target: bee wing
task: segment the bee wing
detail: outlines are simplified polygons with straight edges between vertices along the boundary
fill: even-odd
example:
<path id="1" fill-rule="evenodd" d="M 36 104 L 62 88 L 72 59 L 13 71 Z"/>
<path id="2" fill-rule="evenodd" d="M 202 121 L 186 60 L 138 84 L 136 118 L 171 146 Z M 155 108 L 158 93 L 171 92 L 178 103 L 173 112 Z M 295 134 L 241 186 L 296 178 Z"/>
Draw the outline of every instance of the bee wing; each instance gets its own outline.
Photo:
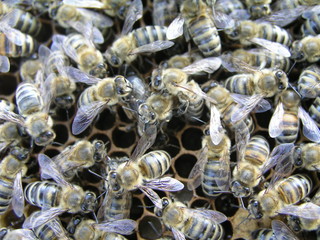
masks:
<path id="1" fill-rule="evenodd" d="M 166 37 L 168 40 L 172 40 L 177 38 L 183 35 L 184 29 L 184 18 L 180 15 L 178 15 L 167 28 Z"/>
<path id="2" fill-rule="evenodd" d="M 258 113 L 267 111 L 271 109 L 272 107 L 270 103 L 267 100 L 263 99 L 261 95 L 255 95 L 251 96 L 233 93 L 232 92 L 231 96 L 235 102 L 236 102 L 241 105 L 251 105 L 253 101 L 253 105 L 254 105 L 256 100 L 257 102 L 257 103 L 253 110 L 254 112 Z M 260 100 L 260 101 L 257 100 L 261 99 Z"/>
<path id="3" fill-rule="evenodd" d="M 40 211 L 39 214 L 34 214 L 30 216 L 26 219 L 25 220 L 23 224 L 23 228 L 32 229 L 33 229 L 47 223 L 51 220 L 58 216 L 67 211 L 67 209 L 57 208 L 53 207 L 48 209 Z"/>
<path id="4" fill-rule="evenodd" d="M 235 138 L 237 153 L 237 166 L 239 166 L 239 162 L 243 159 L 245 149 L 249 141 L 250 137 L 250 132 L 247 126 L 245 126 L 244 129 L 237 129 L 235 132 Z"/>
<path id="5" fill-rule="evenodd" d="M 239 59 L 235 57 L 234 58 L 230 52 L 225 52 L 227 53 L 224 53 L 220 56 L 222 65 L 226 70 L 230 72 L 247 73 L 254 73 L 260 70 L 258 69 L 260 68 L 254 67 Z"/>
<path id="6" fill-rule="evenodd" d="M 91 124 L 94 119 L 103 109 L 107 102 L 101 101 L 95 101 L 93 102 L 92 102 L 87 105 L 80 106 L 80 107 L 77 112 L 73 122 L 72 125 L 72 131 L 73 135 L 77 135 L 81 133 Z"/>
<path id="7" fill-rule="evenodd" d="M 229 29 L 231 29 L 235 27 L 235 21 L 231 16 L 226 14 L 222 12 L 212 10 L 213 16 L 213 18 L 216 28 L 220 30 Z"/>
<path id="8" fill-rule="evenodd" d="M 164 50 L 165 49 L 172 47 L 174 44 L 174 42 L 165 40 L 164 41 L 160 40 L 156 40 L 158 41 L 152 42 L 152 43 L 141 46 L 132 50 L 129 54 L 130 55 L 144 53 L 152 53 Z"/>
<path id="9" fill-rule="evenodd" d="M 237 20 L 246 20 L 250 19 L 250 14 L 248 10 L 246 9 L 234 9 L 229 15 L 232 19 Z"/>
<path id="10" fill-rule="evenodd" d="M 272 52 L 284 57 L 290 57 L 291 55 L 291 54 L 288 48 L 284 45 L 277 42 L 273 42 L 265 39 L 259 38 L 254 38 L 250 39 L 250 41 L 258 45 L 267 49 Z"/>
<path id="11" fill-rule="evenodd" d="M 179 191 L 183 189 L 184 187 L 183 183 L 182 183 L 178 180 L 175 179 L 171 177 L 163 177 L 163 178 L 148 180 L 144 182 L 144 186 L 149 188 L 157 190 L 173 192 L 174 191 Z"/>
<path id="12" fill-rule="evenodd" d="M 277 106 L 270 120 L 268 130 L 269 128 L 269 133 L 270 137 L 275 138 L 281 134 L 283 130 L 283 120 L 284 112 L 283 105 L 280 101 Z"/>
<path id="13" fill-rule="evenodd" d="M 279 220 L 273 220 L 272 223 L 272 229 L 277 240 L 288 240 L 288 239 L 293 240 L 297 240 L 300 239 L 296 237 L 292 231 L 288 228 L 286 224 Z"/>
<path id="14" fill-rule="evenodd" d="M 308 138 L 310 140 L 317 143 L 320 143 L 320 131 L 318 127 L 314 121 L 306 111 L 300 106 L 298 109 L 298 115 L 302 122 L 303 126 L 303 132 L 304 136 Z"/>
<path id="15" fill-rule="evenodd" d="M 24 195 L 23 191 L 22 182 L 21 177 L 22 179 L 22 175 L 21 171 L 19 171 L 15 178 L 13 187 L 12 200 L 12 206 L 15 213 L 18 217 L 22 217 L 24 209 Z"/>
<path id="16" fill-rule="evenodd" d="M 186 239 L 184 234 L 182 232 L 175 228 L 171 227 L 171 230 L 174 236 L 175 240 L 184 240 Z"/>
<path id="17" fill-rule="evenodd" d="M 141 185 L 137 187 L 152 201 L 152 202 L 155 206 L 156 207 L 161 209 L 162 207 L 162 203 L 161 199 L 157 193 L 150 188 Z"/>
<path id="18" fill-rule="evenodd" d="M 223 191 L 228 191 L 230 184 L 231 177 L 230 162 L 230 158 L 229 153 L 228 151 L 224 151 L 224 152 L 219 160 L 219 169 L 217 173 L 216 183 L 220 190 Z M 226 177 L 227 175 L 227 179 Z"/>
<path id="19" fill-rule="evenodd" d="M 262 102 L 263 96 L 259 94 L 256 94 L 248 97 L 243 97 L 240 104 L 238 105 L 241 105 L 237 108 L 236 108 L 231 117 L 231 121 L 234 123 L 239 121 L 246 117 L 251 112 L 260 104 L 258 108 L 259 111 L 261 111 L 261 109 L 264 111 L 270 110 L 271 106 L 267 101 Z M 239 93 L 236 98 L 238 102 L 239 101 L 240 103 Z M 232 97 L 234 98 L 233 94 Z"/>
<path id="20" fill-rule="evenodd" d="M 40 85 L 39 87 L 41 96 L 43 100 L 43 107 L 42 111 L 48 113 L 50 109 L 50 106 L 55 94 L 56 90 L 55 91 L 56 86 L 52 84 L 51 84 L 54 80 L 56 77 L 55 73 L 52 73 L 48 76 L 47 77 L 45 81 L 43 78 L 44 73 L 40 70 L 39 70 L 36 75 L 35 79 L 41 78 L 40 81 Z"/>
<path id="21" fill-rule="evenodd" d="M 200 152 L 197 163 L 195 164 L 190 173 L 188 177 L 189 180 L 187 186 L 189 190 L 192 190 L 197 188 L 201 184 L 202 180 L 202 174 L 204 170 L 204 166 L 207 162 L 208 158 L 207 152 L 208 154 L 208 149 L 206 145 Z"/>
<path id="22" fill-rule="evenodd" d="M 201 72 L 212 73 L 216 71 L 221 65 L 221 59 L 217 57 L 209 57 L 207 58 L 206 58 L 196 61 L 190 65 L 182 69 L 185 73 L 190 74 L 188 75 L 195 74 Z"/>
<path id="23" fill-rule="evenodd" d="M 223 213 L 213 210 L 203 209 L 188 209 L 190 210 L 195 214 L 201 217 L 204 217 L 214 221 L 218 223 L 226 222 L 227 218 Z"/>
<path id="24" fill-rule="evenodd" d="M 63 0 L 63 4 L 75 6 L 81 8 L 91 8 L 104 9 L 106 8 L 104 3 L 100 1 L 96 0 Z"/>
<path id="25" fill-rule="evenodd" d="M 93 25 L 97 27 L 102 29 L 111 27 L 113 24 L 113 20 L 109 17 L 101 13 L 86 9 L 82 8 L 78 8 L 77 10 L 84 18 L 89 19 L 92 21 Z"/>
<path id="26" fill-rule="evenodd" d="M 46 63 L 48 59 L 52 52 L 51 49 L 50 49 L 46 46 L 42 44 L 39 47 L 38 51 L 39 59 L 42 61 L 40 62 Z"/>
<path id="27" fill-rule="evenodd" d="M 64 50 L 63 45 L 66 38 L 66 36 L 58 34 L 54 34 L 52 37 L 52 43 L 50 48 L 53 52 L 54 51 Z"/>
<path id="28" fill-rule="evenodd" d="M 41 178 L 44 179 L 53 179 L 54 181 L 60 185 L 66 186 L 69 185 L 70 187 L 70 183 L 67 182 L 64 177 L 60 170 L 58 165 L 50 158 L 47 155 L 43 154 L 39 154 L 38 157 L 38 161 L 41 171 Z"/>
<path id="29" fill-rule="evenodd" d="M 224 130 L 221 124 L 220 113 L 216 107 L 214 106 L 216 105 L 211 104 L 210 109 L 210 123 L 209 130 L 211 139 L 214 145 L 218 145 L 221 141 L 223 137 L 224 133 Z"/>
<path id="30" fill-rule="evenodd" d="M 124 35 L 128 34 L 132 29 L 133 26 L 135 22 L 141 18 L 143 14 L 143 5 L 141 0 L 133 0 L 133 2 L 131 3 L 127 13 L 121 34 Z"/>
<path id="31" fill-rule="evenodd" d="M 26 229 L 15 229 L 14 232 L 14 236 L 18 238 L 16 239 L 27 240 L 36 240 L 38 239 L 34 234 L 32 230 Z"/>
<path id="32" fill-rule="evenodd" d="M 53 232 L 54 232 L 58 239 L 63 240 L 69 240 L 69 239 L 66 234 L 65 230 L 62 226 L 59 220 L 55 220 L 57 221 L 51 221 L 47 223 L 49 228 L 51 228 Z"/>
<path id="33" fill-rule="evenodd" d="M 24 34 L 18 30 L 15 29 L 5 24 L 3 24 L 0 28 L 0 29 L 6 36 L 11 42 L 19 46 L 23 46 L 24 42 L 23 39 L 25 39 L 25 34 Z"/>
<path id="34" fill-rule="evenodd" d="M 291 205 L 284 207 L 278 211 L 278 213 L 283 214 L 295 216 L 306 219 L 314 220 L 319 219 L 320 213 L 320 206 L 317 205 L 311 202 L 310 202 L 299 205 Z"/>
<path id="35" fill-rule="evenodd" d="M 75 82 L 79 82 L 84 83 L 90 85 L 92 85 L 98 83 L 101 79 L 91 76 L 76 68 L 69 66 L 65 66 L 64 69 L 68 76 L 69 77 Z"/>
<path id="36" fill-rule="evenodd" d="M 121 220 L 116 220 L 108 222 L 98 223 L 100 224 L 94 224 L 95 228 L 97 228 L 101 230 L 106 232 L 110 232 L 117 233 L 125 235 L 129 235 L 135 230 L 137 226 L 136 221 L 129 219 L 119 219 Z"/>
<path id="37" fill-rule="evenodd" d="M 1 56 L 0 54 L 0 72 L 5 72 L 3 73 L 9 72 L 10 68 L 10 62 L 7 56 Z"/>
<path id="38" fill-rule="evenodd" d="M 136 146 L 134 151 L 131 156 L 131 160 L 134 161 L 143 155 L 154 143 L 156 139 L 157 133 L 157 127 L 154 125 L 150 125 L 145 131 L 139 140 Z"/>
<path id="39" fill-rule="evenodd" d="M 78 32 L 82 34 L 86 39 L 92 42 L 99 44 L 101 44 L 104 42 L 104 38 L 102 34 L 99 29 L 94 26 L 91 20 L 86 20 L 85 22 L 79 21 L 68 21 L 68 24 Z"/>
<path id="40" fill-rule="evenodd" d="M 315 94 L 312 94 L 314 93 L 310 90 L 315 90 L 316 93 L 319 92 L 320 92 L 320 83 L 318 82 L 314 83 L 313 81 L 307 81 L 303 83 L 306 87 L 304 88 L 299 89 L 299 93 L 300 93 L 302 97 L 309 98 L 315 98 L 318 96 Z M 309 66 L 309 70 L 313 72 L 317 75 L 320 75 L 320 68 L 316 65 L 312 64 L 310 68 Z"/>
<path id="41" fill-rule="evenodd" d="M 0 119 L 15 123 L 21 126 L 25 126 L 25 122 L 23 117 L 13 112 L 9 111 L 1 106 L 0 107 Z"/>

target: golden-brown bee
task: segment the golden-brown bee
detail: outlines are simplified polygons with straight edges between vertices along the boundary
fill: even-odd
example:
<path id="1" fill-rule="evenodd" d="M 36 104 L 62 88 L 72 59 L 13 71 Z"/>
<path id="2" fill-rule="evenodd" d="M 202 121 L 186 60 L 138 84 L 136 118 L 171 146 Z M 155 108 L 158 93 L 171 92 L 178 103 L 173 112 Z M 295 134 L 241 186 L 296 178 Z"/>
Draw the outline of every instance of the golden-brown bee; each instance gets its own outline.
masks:
<path id="1" fill-rule="evenodd" d="M 33 230 L 25 229 L 17 229 L 13 230 L 6 228 L 1 228 L 0 231 L 0 239 L 3 240 L 8 240 L 12 239 L 19 240 L 35 240 L 36 238 L 36 237 L 32 231 Z"/>
<path id="2" fill-rule="evenodd" d="M 317 36 L 307 36 L 301 39 L 302 40 L 297 40 L 293 42 L 290 50 L 292 59 L 293 59 L 298 62 L 307 61 L 311 63 L 316 62 L 320 59 L 319 57 L 320 41 L 320 35 L 315 35 Z"/>
<path id="3" fill-rule="evenodd" d="M 268 15 L 271 13 L 271 9 L 270 6 L 271 0 L 246 0 L 245 2 L 247 7 L 249 10 L 250 14 L 253 19 L 260 18 L 264 16 Z"/>
<path id="4" fill-rule="evenodd" d="M 61 46 L 67 55 L 77 63 L 78 68 L 84 72 L 96 77 L 103 78 L 107 75 L 107 66 L 104 62 L 103 56 L 101 52 L 84 36 L 76 33 L 73 33 L 66 36 L 58 35 L 53 35 L 53 44 L 56 46 Z"/>
<path id="5" fill-rule="evenodd" d="M 278 220 L 273 220 L 272 223 L 272 229 L 269 229 L 265 228 L 256 230 L 253 232 L 251 234 L 253 240 L 263 240 L 261 239 L 268 240 L 274 240 L 279 239 L 283 240 L 287 239 L 298 240 L 298 239 L 292 232 L 288 227 L 287 225 L 282 222 Z"/>
<path id="6" fill-rule="evenodd" d="M 276 138 L 277 142 L 282 143 L 293 143 L 296 141 L 300 126 L 299 119 L 302 121 L 303 127 L 303 135 L 312 141 L 319 143 L 320 141 L 320 131 L 316 124 L 306 111 L 305 111 L 301 105 L 301 100 L 299 95 L 292 89 L 287 89 L 282 93 L 277 96 L 277 106 L 269 123 L 269 134 L 272 138 Z"/>
<path id="7" fill-rule="evenodd" d="M 319 156 L 320 152 L 320 147 L 319 143 L 303 143 L 296 146 L 295 147 L 293 153 L 293 158 L 294 164 L 295 166 L 304 168 L 310 171 L 320 171 L 320 160 Z"/>
<path id="8" fill-rule="evenodd" d="M 178 6 L 175 0 L 157 0 L 153 1 L 153 13 L 152 11 L 153 23 L 154 25 L 163 26 L 168 26 L 174 19 L 178 14 Z"/>
<path id="9" fill-rule="evenodd" d="M 20 76 L 23 82 L 27 82 L 32 83 L 35 81 L 36 75 L 39 70 L 43 69 L 43 63 L 38 59 L 30 59 L 26 61 L 22 63 L 22 64 L 20 67 Z"/>
<path id="10" fill-rule="evenodd" d="M 316 64 L 312 64 L 303 70 L 300 75 L 298 81 L 298 91 L 301 95 L 302 97 L 309 98 L 315 98 L 319 96 L 320 94 L 320 69 Z"/>
<path id="11" fill-rule="evenodd" d="M 277 182 L 272 187 L 270 186 L 266 189 L 259 192 L 254 198 L 249 201 L 248 209 L 250 213 L 254 218 L 259 219 L 265 216 L 273 217 L 277 215 L 279 210 L 289 205 L 294 204 L 304 199 L 311 191 L 312 187 L 312 183 L 309 177 L 305 175 L 297 174 L 288 177 Z"/>
<path id="12" fill-rule="evenodd" d="M 203 192 L 208 196 L 215 197 L 221 194 L 222 191 L 228 191 L 229 187 L 230 179 L 230 152 L 231 142 L 227 134 L 224 134 L 222 139 L 218 145 L 214 144 L 211 139 L 208 127 L 204 131 L 205 135 L 202 140 L 202 147 L 203 149 L 200 154 L 198 161 L 190 172 L 188 186 L 190 190 L 194 189 L 201 184 Z"/>
<path id="13" fill-rule="evenodd" d="M 320 127 L 320 97 L 316 97 L 309 109 L 309 113 L 310 117 L 314 120 L 318 127 Z"/>
<path id="14" fill-rule="evenodd" d="M 77 172 L 85 168 L 89 168 L 95 164 L 95 162 L 100 162 L 104 160 L 106 156 L 106 151 L 105 146 L 103 142 L 99 140 L 94 140 L 92 143 L 86 140 L 81 140 L 63 150 L 63 151 L 52 159 L 47 156 L 43 154 L 38 154 L 38 161 L 42 171 L 47 171 L 52 173 L 50 177 L 54 179 L 54 175 L 58 174 L 57 178 L 61 174 L 65 179 L 70 180 L 75 176 Z M 53 169 L 56 171 L 51 171 Z"/>
<path id="15" fill-rule="evenodd" d="M 88 191 L 84 191 L 81 187 L 76 185 L 72 185 L 68 183 L 60 184 L 54 182 L 46 181 L 37 181 L 28 184 L 25 189 L 24 194 L 27 201 L 32 205 L 42 208 L 47 208 L 54 207 L 62 209 L 68 209 L 68 212 L 73 213 L 82 212 L 86 213 L 91 212 L 95 209 L 96 205 L 96 197 L 95 193 Z"/>
<path id="16" fill-rule="evenodd" d="M 155 215 L 162 218 L 163 223 L 173 232 L 174 238 L 178 240 L 184 239 L 187 237 L 192 240 L 201 239 L 219 240 L 224 239 L 224 230 L 220 223 L 226 221 L 227 219 L 225 215 L 219 212 L 211 210 L 203 209 L 198 210 L 189 208 L 181 202 L 177 201 L 173 202 L 167 198 L 162 198 L 162 205 L 159 209 L 157 206 L 154 210 Z"/>
<path id="17" fill-rule="evenodd" d="M 85 130 L 92 122 L 97 115 L 101 112 L 106 105 L 112 106 L 120 102 L 125 97 L 129 95 L 132 91 L 132 85 L 125 77 L 118 75 L 118 76 L 101 79 L 94 77 L 88 75 L 81 71 L 77 69 L 72 67 L 68 67 L 67 70 L 69 76 L 75 81 L 82 82 L 87 84 L 92 85 L 84 90 L 81 94 L 78 101 L 78 110 L 73 122 L 72 127 L 72 133 L 75 135 L 79 134 Z"/>

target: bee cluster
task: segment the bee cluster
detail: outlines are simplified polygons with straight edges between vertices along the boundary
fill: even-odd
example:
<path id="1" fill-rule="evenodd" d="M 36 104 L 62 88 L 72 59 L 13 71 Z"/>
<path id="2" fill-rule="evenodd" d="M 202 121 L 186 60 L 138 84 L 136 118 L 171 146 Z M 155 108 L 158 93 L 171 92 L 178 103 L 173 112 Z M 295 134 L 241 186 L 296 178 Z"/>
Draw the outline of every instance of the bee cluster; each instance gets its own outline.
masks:
<path id="1" fill-rule="evenodd" d="M 5 0 L 0 3 L 0 149 L 0 239 L 253 239 L 320 239 L 320 230 L 320 69 L 317 63 L 320 57 L 320 5 L 318 0 L 273 1 L 268 0 L 50 0 Z"/>

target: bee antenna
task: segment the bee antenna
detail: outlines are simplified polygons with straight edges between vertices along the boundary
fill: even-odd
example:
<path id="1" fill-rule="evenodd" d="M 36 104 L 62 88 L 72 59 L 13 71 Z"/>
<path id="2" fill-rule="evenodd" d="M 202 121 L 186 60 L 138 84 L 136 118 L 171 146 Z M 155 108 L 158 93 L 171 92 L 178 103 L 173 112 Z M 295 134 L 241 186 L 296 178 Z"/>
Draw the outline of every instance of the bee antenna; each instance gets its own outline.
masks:
<path id="1" fill-rule="evenodd" d="M 106 181 L 108 181 L 106 178 L 96 173 L 89 169 L 88 170 L 89 172 L 94 175 Z"/>
<path id="2" fill-rule="evenodd" d="M 156 206 L 154 205 L 148 206 L 138 205 L 138 207 L 143 208 L 148 208 L 146 209 L 150 208 L 154 208 Z"/>
<path id="3" fill-rule="evenodd" d="M 295 87 L 290 83 L 287 84 L 290 86 L 291 90 L 292 89 L 297 93 L 300 98 L 302 98 L 301 94 L 297 91 Z"/>
<path id="4" fill-rule="evenodd" d="M 247 217 L 236 226 L 235 228 L 237 228 L 243 223 L 248 220 L 251 215 L 251 213 L 249 213 Z"/>
<path id="5" fill-rule="evenodd" d="M 193 116 L 190 118 L 192 118 L 204 124 L 205 124 L 207 123 L 199 118 Z"/>
<path id="6" fill-rule="evenodd" d="M 103 195 L 107 193 L 107 191 L 105 191 L 102 193 L 97 197 L 96 196 L 95 202 L 97 202 L 97 200 L 103 196 Z"/>
<path id="7" fill-rule="evenodd" d="M 287 73 L 287 75 L 289 75 L 293 69 L 297 62 L 295 60 L 293 64 Z"/>
<path id="8" fill-rule="evenodd" d="M 52 146 L 53 144 L 59 146 L 63 146 L 63 144 L 58 142 L 52 142 Z"/>
<path id="9" fill-rule="evenodd" d="M 92 211 L 92 216 L 93 214 L 94 219 L 96 222 L 97 224 L 98 222 L 98 220 L 96 215 L 94 211 Z"/>
<path id="10" fill-rule="evenodd" d="M 138 111 L 135 110 L 127 107 L 126 106 L 122 106 L 122 108 L 130 111 L 133 112 L 137 113 L 139 116 Z"/>
<path id="11" fill-rule="evenodd" d="M 243 209 L 247 209 L 244 205 L 244 203 L 242 197 L 238 198 L 240 199 L 241 206 Z"/>
<path id="12" fill-rule="evenodd" d="M 161 234 L 155 226 L 154 226 L 153 222 L 149 221 L 147 221 L 148 223 L 151 227 L 158 237 L 161 237 L 162 233 Z"/>

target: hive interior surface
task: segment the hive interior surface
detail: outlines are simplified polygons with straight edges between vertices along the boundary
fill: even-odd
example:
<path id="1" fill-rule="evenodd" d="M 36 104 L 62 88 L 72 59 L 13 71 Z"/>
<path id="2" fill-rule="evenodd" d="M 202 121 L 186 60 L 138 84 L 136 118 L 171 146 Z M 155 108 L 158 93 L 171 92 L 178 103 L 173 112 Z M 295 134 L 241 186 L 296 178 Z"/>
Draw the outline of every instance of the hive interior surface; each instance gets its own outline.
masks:
<path id="1" fill-rule="evenodd" d="M 205 208 L 217 210 L 223 213 L 228 217 L 228 221 L 222 224 L 226 233 L 226 239 L 250 239 L 253 231 L 260 228 L 270 228 L 270 221 L 262 221 L 247 219 L 248 211 L 241 208 L 240 200 L 236 198 L 230 193 L 225 193 L 214 199 L 207 198 L 199 186 L 194 192 L 187 190 L 188 176 L 202 149 L 201 142 L 203 134 L 204 124 L 200 122 L 189 122 L 174 117 L 168 124 L 166 132 L 170 140 L 163 143 L 159 140 L 152 149 L 163 149 L 169 152 L 172 158 L 171 166 L 167 174 L 181 181 L 185 185 L 185 189 L 176 193 L 166 193 L 157 191 L 160 197 L 167 196 L 181 201 L 193 208 Z M 36 158 L 38 153 L 44 153 L 51 157 L 55 156 L 65 148 L 80 139 L 100 139 L 106 143 L 109 157 L 131 156 L 139 137 L 134 126 L 135 122 L 127 118 L 122 107 L 106 108 L 86 131 L 75 137 L 71 132 L 71 125 L 76 112 L 76 105 L 67 111 L 60 108 L 53 116 L 54 122 L 54 129 L 57 135 L 55 143 L 44 148 L 36 147 L 28 164 L 28 178 L 22 180 L 24 185 L 40 179 Z M 156 239 L 162 236 L 172 236 L 172 234 L 153 213 L 152 202 L 141 192 L 137 190 L 133 194 L 133 200 L 130 218 L 136 220 L 138 225 L 136 232 L 126 238 L 130 239 Z M 0 74 L 0 97 L 15 103 L 15 89 L 21 81 L 19 74 L 19 66 L 26 59 L 10 59 L 12 66 L 10 72 L 5 74 Z M 104 192 L 104 181 L 84 169 L 74 181 L 85 189 L 92 189 L 98 196 Z M 252 135 L 260 134 L 267 138 L 271 148 L 275 145 L 274 139 L 270 138 L 268 132 L 268 124 L 273 112 L 269 111 L 264 113 L 252 114 L 256 127 Z M 48 28 L 43 44 L 50 45 L 52 33 L 66 34 L 65 30 L 52 21 L 45 14 L 39 16 L 39 20 Z M 145 8 L 143 17 L 133 28 L 152 24 L 151 12 L 152 0 L 143 1 Z M 20 228 L 22 223 L 21 219 L 11 218 L 7 212 L 2 218 L 2 227 Z M 295 172 L 307 172 L 312 178 L 314 184 L 312 194 L 316 191 L 320 185 L 318 176 L 316 172 L 308 172 L 304 170 L 295 170 Z M 89 168 L 98 174 L 105 175 L 103 169 L 99 163 Z M 314 232 L 305 232 L 300 235 L 301 239 L 316 239 Z M 158 55 L 147 56 L 154 64 L 158 64 L 164 56 Z M 218 71 L 209 78 L 218 80 L 225 77 L 223 71 Z M 115 19 L 114 33 L 120 33 L 122 22 Z M 153 68 L 151 64 L 144 71 L 143 76 L 148 79 Z M 296 79 L 301 69 L 299 65 L 289 75 Z M 71 214 L 64 214 L 61 218 L 64 225 L 70 220 Z M 37 208 L 27 205 L 25 212 L 26 217 Z M 208 121 L 208 110 L 206 110 L 201 119 Z M 209 79 L 207 75 L 199 77 L 201 83 Z M 79 86 L 76 92 L 77 98 L 80 94 L 83 86 Z M 236 163 L 235 151 L 231 156 L 232 163 Z M 303 142 L 305 138 L 300 138 L 297 142 Z M 248 198 L 243 201 L 247 207 Z M 232 145 L 236 144 L 232 139 Z M 107 45 L 101 47 L 105 49 Z M 224 50 L 229 49 L 225 46 Z"/>

